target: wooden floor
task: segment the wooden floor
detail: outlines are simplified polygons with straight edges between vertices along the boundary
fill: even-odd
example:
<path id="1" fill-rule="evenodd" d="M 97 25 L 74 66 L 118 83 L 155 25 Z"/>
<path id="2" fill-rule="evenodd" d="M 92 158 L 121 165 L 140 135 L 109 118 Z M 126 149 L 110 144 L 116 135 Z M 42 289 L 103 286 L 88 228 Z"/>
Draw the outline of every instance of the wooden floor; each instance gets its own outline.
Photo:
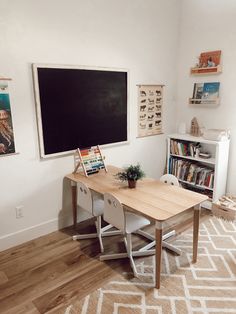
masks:
<path id="1" fill-rule="evenodd" d="M 82 298 L 102 286 L 118 273 L 131 270 L 128 259 L 105 262 L 99 262 L 99 242 L 95 239 L 91 240 L 73 241 L 70 237 L 76 232 L 71 228 L 67 228 L 63 230 L 58 231 L 0 253 L 0 313 L 19 314 L 59 313 L 61 309 L 70 304 L 72 300 Z M 120 236 L 113 238 L 111 247 L 111 238 L 104 238 L 104 244 L 105 252 L 118 251 L 124 251 L 123 239 Z M 80 233 L 93 231 L 87 222 L 79 225 L 78 229 Z M 144 244 L 143 240 L 137 237 L 133 237 L 133 242 L 136 247 Z M 185 229 L 189 227 L 191 223 L 187 223 L 178 230 Z"/>

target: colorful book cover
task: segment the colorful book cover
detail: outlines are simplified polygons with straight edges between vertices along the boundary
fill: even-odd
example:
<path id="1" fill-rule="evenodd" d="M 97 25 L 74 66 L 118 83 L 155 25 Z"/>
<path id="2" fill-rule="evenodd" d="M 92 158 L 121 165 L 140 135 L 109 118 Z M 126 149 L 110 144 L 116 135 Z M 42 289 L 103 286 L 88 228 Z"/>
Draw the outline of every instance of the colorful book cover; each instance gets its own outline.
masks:
<path id="1" fill-rule="evenodd" d="M 214 100 L 218 98 L 219 96 L 219 91 L 220 83 L 218 82 L 212 82 L 208 83 L 204 83 L 203 90 L 203 92 L 202 99 L 207 100 Z"/>
<path id="2" fill-rule="evenodd" d="M 194 84 L 193 99 L 202 99 L 203 93 L 204 83 L 196 83 Z"/>
<path id="3" fill-rule="evenodd" d="M 221 52 L 222 51 L 219 50 L 215 51 L 205 52 L 201 53 L 199 60 L 199 66 L 202 67 L 211 67 L 218 66 L 220 64 Z"/>

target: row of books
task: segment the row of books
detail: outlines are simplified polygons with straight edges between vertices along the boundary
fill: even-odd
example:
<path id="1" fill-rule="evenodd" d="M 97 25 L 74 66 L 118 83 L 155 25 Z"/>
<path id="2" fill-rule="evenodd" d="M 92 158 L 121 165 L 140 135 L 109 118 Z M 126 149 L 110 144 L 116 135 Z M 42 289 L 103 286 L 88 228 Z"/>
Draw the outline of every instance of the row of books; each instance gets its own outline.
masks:
<path id="1" fill-rule="evenodd" d="M 204 189 L 199 190 L 199 188 L 194 186 L 195 185 L 191 185 L 184 183 L 181 182 L 181 186 L 186 189 L 203 194 L 207 196 L 208 196 L 208 197 L 211 201 L 213 197 L 213 192 L 212 190 Z"/>
<path id="2" fill-rule="evenodd" d="M 173 154 L 181 156 L 188 156 L 195 157 L 198 148 L 199 150 L 200 146 L 200 143 L 195 143 L 183 142 L 171 139 L 170 142 L 170 153 Z"/>
<path id="3" fill-rule="evenodd" d="M 192 184 L 195 185 L 203 187 L 212 188 L 213 190 L 214 182 L 214 170 L 208 167 L 203 166 L 189 161 L 175 158 L 170 158 L 169 167 L 169 173 L 171 173 L 177 177 L 178 179 Z"/>

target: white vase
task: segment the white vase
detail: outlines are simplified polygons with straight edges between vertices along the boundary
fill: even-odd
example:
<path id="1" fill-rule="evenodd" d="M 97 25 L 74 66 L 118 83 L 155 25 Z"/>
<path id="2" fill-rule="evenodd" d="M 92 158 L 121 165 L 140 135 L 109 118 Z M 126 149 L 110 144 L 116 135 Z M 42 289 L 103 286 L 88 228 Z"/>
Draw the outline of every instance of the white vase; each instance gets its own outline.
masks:
<path id="1" fill-rule="evenodd" d="M 181 122 L 179 125 L 178 132 L 180 134 L 186 134 L 186 123 L 185 122 Z"/>

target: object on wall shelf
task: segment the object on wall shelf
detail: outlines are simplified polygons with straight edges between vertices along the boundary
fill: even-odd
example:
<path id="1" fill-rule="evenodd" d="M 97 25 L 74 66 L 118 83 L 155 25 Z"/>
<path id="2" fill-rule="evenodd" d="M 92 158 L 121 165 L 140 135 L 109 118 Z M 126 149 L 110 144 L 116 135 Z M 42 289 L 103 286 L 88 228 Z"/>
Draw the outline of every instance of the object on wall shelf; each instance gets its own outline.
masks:
<path id="1" fill-rule="evenodd" d="M 107 169 L 104 162 L 104 158 L 102 156 L 101 151 L 99 145 L 96 146 L 80 150 L 79 147 L 76 151 L 74 156 L 75 166 L 73 173 L 76 173 L 79 168 L 81 167 L 84 172 L 85 176 L 92 175 L 90 174 L 97 173 L 100 169 L 104 169 L 107 173 Z"/>
<path id="2" fill-rule="evenodd" d="M 162 117 L 163 95 L 163 85 L 153 85 L 138 85 L 138 137 L 146 137 L 146 136 L 162 134 Z"/>
<path id="3" fill-rule="evenodd" d="M 189 104 L 196 105 L 218 105 L 219 103 L 219 94 L 220 82 L 208 82 L 204 83 L 195 83 L 194 86 L 193 93 L 193 97 L 189 99 Z"/>
<path id="4" fill-rule="evenodd" d="M 196 65 L 195 67 L 191 68 L 191 74 L 195 75 L 212 74 L 218 74 L 222 72 L 222 69 L 220 63 L 221 55 L 221 51 L 219 50 L 216 51 L 204 52 L 200 54 L 199 61 Z"/>
<path id="5" fill-rule="evenodd" d="M 222 141 L 215 141 L 207 140 L 202 137 L 195 137 L 188 134 L 172 134 L 168 136 L 167 157 L 167 172 L 176 175 L 179 181 L 184 188 L 196 191 L 196 192 L 208 195 L 209 200 L 203 203 L 203 206 L 211 210 L 212 202 L 216 202 L 226 192 L 227 172 L 230 140 L 229 139 Z M 208 158 L 202 157 L 203 152 L 208 152 Z"/>
<path id="6" fill-rule="evenodd" d="M 15 145 L 13 127 L 11 109 L 9 93 L 8 81 L 12 79 L 9 78 L 1 78 L 0 81 L 0 156 L 5 156 L 13 154 L 15 154 Z"/>

